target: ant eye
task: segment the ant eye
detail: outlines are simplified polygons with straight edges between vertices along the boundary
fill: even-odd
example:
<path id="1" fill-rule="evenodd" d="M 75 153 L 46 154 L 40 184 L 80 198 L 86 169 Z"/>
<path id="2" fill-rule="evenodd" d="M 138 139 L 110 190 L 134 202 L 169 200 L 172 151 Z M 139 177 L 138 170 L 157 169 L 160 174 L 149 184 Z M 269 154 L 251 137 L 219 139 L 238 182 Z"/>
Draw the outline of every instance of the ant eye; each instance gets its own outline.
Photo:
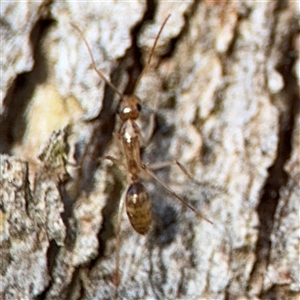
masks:
<path id="1" fill-rule="evenodd" d="M 137 106 L 137 110 L 140 111 L 141 111 L 142 107 L 141 104 L 138 103 Z"/>

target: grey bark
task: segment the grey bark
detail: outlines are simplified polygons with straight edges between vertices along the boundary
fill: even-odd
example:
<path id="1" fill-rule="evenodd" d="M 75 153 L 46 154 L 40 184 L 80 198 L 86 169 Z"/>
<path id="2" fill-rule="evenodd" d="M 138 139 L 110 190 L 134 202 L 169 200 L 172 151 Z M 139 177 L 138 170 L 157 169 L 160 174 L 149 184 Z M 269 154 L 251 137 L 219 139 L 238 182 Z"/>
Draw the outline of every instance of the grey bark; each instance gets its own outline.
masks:
<path id="1" fill-rule="evenodd" d="M 296 299 L 300 296 L 299 237 L 300 156 L 299 69 L 299 4 L 294 1 L 243 1 L 161 2 L 147 5 L 143 2 L 85 2 L 34 1 L 1 3 L 2 72 L 1 81 L 1 170 L 0 211 L 1 299 L 202 299 Z M 117 246 L 115 217 L 122 194 L 127 185 L 127 174 L 123 167 L 98 158 L 108 154 L 121 159 L 121 150 L 112 137 L 120 125 L 115 114 L 118 98 L 94 71 L 84 42 L 70 24 L 75 23 L 84 33 L 92 50 L 97 66 L 121 92 L 130 92 L 141 71 L 160 26 L 170 12 L 170 17 L 158 42 L 153 59 L 136 90 L 143 103 L 142 131 L 147 133 L 151 111 L 156 114 L 156 128 L 150 144 L 143 152 L 143 162 L 148 163 L 179 160 L 193 176 L 192 180 L 175 167 L 158 170 L 157 175 L 187 201 L 212 221 L 211 225 L 182 204 L 153 179 L 143 180 L 151 196 L 153 208 L 153 223 L 150 232 L 143 237 L 131 228 L 124 210 L 120 236 L 121 248 Z M 119 284 L 116 288 L 116 254 L 120 250 Z"/>

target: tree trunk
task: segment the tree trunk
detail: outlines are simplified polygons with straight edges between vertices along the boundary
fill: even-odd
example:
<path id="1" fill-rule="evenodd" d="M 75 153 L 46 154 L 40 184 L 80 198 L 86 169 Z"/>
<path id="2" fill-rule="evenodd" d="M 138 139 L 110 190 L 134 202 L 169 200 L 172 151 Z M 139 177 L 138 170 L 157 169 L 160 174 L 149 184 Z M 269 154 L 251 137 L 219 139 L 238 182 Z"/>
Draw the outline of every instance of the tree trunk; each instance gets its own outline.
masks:
<path id="1" fill-rule="evenodd" d="M 46 1 L 1 3 L 2 52 L 1 165 L 0 215 L 1 225 L 1 299 L 298 299 L 300 294 L 299 239 L 300 152 L 299 71 L 299 4 L 295 1 L 207 1 L 175 2 L 74 2 Z M 142 178 L 152 201 L 153 220 L 150 231 L 144 236 L 135 232 L 123 210 L 120 233 L 116 216 L 122 195 L 131 179 L 124 165 L 122 149 L 113 137 L 121 123 L 115 113 L 119 97 L 93 69 L 92 60 L 82 37 L 72 24 L 80 29 L 87 40 L 97 67 L 122 94 L 134 93 L 141 99 L 143 107 L 140 125 L 144 137 L 150 130 L 150 117 L 155 112 L 156 125 L 150 144 L 142 150 L 143 162 L 148 164 L 178 160 L 186 168 L 191 177 L 175 165 L 154 171 L 160 179 L 196 209 L 196 213 L 179 201 L 154 178 Z M 171 14 L 161 33 L 151 61 L 139 82 L 135 85 L 148 59 L 150 50 L 163 22 Z M 103 158 L 107 155 L 117 158 L 114 162 Z M 213 224 L 200 217 L 198 212 L 208 218 Z M 115 263 L 119 254 L 120 264 Z"/>

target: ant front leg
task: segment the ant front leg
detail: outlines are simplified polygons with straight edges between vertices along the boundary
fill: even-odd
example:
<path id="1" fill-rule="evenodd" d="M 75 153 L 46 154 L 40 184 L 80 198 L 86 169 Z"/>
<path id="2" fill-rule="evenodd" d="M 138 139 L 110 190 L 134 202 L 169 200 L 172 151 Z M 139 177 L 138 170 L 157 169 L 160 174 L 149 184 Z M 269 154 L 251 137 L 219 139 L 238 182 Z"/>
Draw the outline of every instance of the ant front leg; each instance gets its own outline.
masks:
<path id="1" fill-rule="evenodd" d="M 149 120 L 148 129 L 146 134 L 143 139 L 143 144 L 140 146 L 144 149 L 148 146 L 151 141 L 155 128 L 155 113 L 153 112 L 151 112 Z"/>

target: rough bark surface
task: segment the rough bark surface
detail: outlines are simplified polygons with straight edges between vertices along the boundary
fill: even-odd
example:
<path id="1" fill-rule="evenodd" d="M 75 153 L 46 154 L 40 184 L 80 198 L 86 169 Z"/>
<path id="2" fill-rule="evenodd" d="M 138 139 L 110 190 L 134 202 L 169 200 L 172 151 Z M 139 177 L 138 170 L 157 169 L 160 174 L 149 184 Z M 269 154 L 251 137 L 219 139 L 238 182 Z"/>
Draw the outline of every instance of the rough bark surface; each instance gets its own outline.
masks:
<path id="1" fill-rule="evenodd" d="M 1 260 L 0 299 L 294 299 L 300 299 L 299 241 L 300 156 L 299 67 L 299 3 L 295 1 L 191 1 L 173 2 L 155 1 L 65 2 L 55 1 L 1 2 L 1 104 L 0 253 Z M 118 131 L 119 121 L 115 114 L 118 97 L 93 70 L 90 56 L 82 39 L 70 23 L 77 24 L 90 44 L 97 66 L 121 92 L 130 93 L 135 89 L 135 83 L 144 66 L 160 26 L 169 13 L 171 15 L 158 42 L 153 59 L 135 92 L 143 101 L 142 131 L 147 133 L 151 111 L 156 114 L 156 127 L 150 144 L 143 151 L 143 162 L 150 163 L 179 160 L 193 176 L 192 180 L 176 167 L 163 168 L 155 173 L 176 192 L 214 223 L 208 223 L 182 204 L 153 179 L 143 180 L 152 200 L 153 220 L 150 232 L 143 236 L 133 231 L 124 210 L 120 236 L 121 246 L 117 243 L 116 213 L 121 196 L 128 183 L 127 174 L 123 167 L 98 158 L 108 154 L 122 159 L 120 148 L 113 138 L 113 132 Z M 120 253 L 120 267 L 116 270 L 116 254 Z"/>

